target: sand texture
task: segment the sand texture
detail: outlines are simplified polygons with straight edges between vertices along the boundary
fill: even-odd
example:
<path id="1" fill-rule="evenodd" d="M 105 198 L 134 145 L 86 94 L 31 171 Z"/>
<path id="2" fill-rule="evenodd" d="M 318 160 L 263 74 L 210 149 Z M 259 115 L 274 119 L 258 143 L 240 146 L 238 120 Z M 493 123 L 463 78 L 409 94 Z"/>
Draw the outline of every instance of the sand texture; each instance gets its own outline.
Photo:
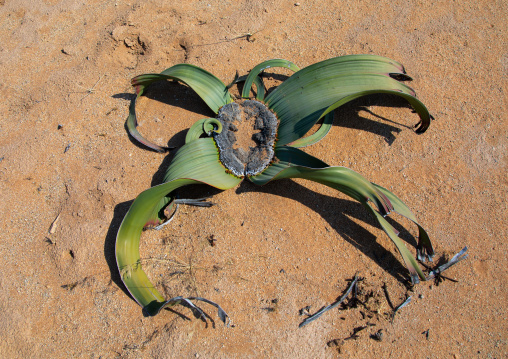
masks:
<path id="1" fill-rule="evenodd" d="M 2 233 L 0 244 L 0 358 L 508 358 L 507 280 L 508 176 L 507 165 L 508 127 L 508 2 L 499 0 L 427 1 L 280 1 L 152 1 L 0 0 L 0 226 Z M 216 325 L 196 319 L 188 308 L 175 307 L 148 318 L 127 294 L 121 283 L 114 252 L 117 229 L 136 195 L 161 181 L 174 153 L 160 154 L 137 145 L 126 133 L 125 123 L 134 91 L 129 82 L 136 74 L 157 73 L 180 62 L 197 65 L 213 73 L 226 84 L 264 60 L 281 57 L 303 67 L 329 58 L 349 54 L 378 54 L 404 63 L 419 98 L 436 118 L 425 134 L 417 135 L 411 127 L 419 120 L 404 101 L 386 96 L 372 96 L 354 101 L 335 111 L 335 123 L 326 139 L 303 150 L 332 165 L 348 167 L 398 195 L 411 208 L 430 235 L 436 250 L 435 264 L 446 261 L 467 245 L 470 257 L 448 270 L 444 282 L 425 282 L 408 288 L 409 275 L 395 246 L 360 204 L 330 188 L 304 180 L 280 180 L 261 187 L 244 181 L 237 188 L 222 192 L 203 186 L 183 192 L 190 197 L 211 196 L 215 206 L 208 208 L 182 206 L 172 223 L 160 231 L 144 231 L 140 244 L 144 269 L 164 296 L 202 296 L 219 303 L 231 316 L 233 327 L 224 327 L 213 307 L 202 305 Z M 139 132 L 160 146 L 182 146 L 187 129 L 198 120 L 214 114 L 188 86 L 170 82 L 153 85 L 138 102 Z M 311 314 L 338 299 L 356 273 L 360 276 L 357 297 L 300 329 L 306 306 Z M 402 217 L 393 217 L 413 254 L 417 228 Z M 266 71 L 267 88 L 279 85 L 291 71 Z M 391 313 L 410 296 L 413 300 L 391 320 Z"/>

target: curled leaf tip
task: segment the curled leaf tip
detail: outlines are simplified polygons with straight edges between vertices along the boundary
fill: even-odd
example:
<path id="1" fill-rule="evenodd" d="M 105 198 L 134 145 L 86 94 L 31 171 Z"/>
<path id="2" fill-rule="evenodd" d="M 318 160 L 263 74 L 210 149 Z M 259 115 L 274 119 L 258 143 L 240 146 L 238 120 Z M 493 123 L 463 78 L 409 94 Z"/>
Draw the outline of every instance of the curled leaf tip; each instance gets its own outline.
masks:
<path id="1" fill-rule="evenodd" d="M 138 95 L 142 92 L 143 88 L 143 86 L 139 85 L 135 85 L 135 91 L 136 95 Z"/>
<path id="2" fill-rule="evenodd" d="M 212 320 L 203 310 L 191 301 L 201 301 L 210 304 L 218 309 L 218 315 L 220 319 L 225 325 L 229 327 L 230 321 L 228 314 L 221 308 L 221 306 L 214 302 L 205 298 L 199 297 L 189 297 L 185 298 L 181 296 L 178 296 L 163 302 L 154 301 L 142 309 L 149 315 L 153 316 L 159 313 L 164 308 L 176 305 L 181 305 L 191 309 L 196 317 L 202 320 L 206 323 L 208 319 Z"/>
<path id="3" fill-rule="evenodd" d="M 414 127 L 415 129 L 415 133 L 420 134 L 424 133 L 427 129 L 428 129 L 429 125 L 428 123 L 424 123 L 424 122 L 420 120 L 417 124 L 416 123 Z"/>
<path id="4" fill-rule="evenodd" d="M 407 75 L 405 71 L 402 73 L 389 73 L 388 75 L 392 78 L 398 81 L 412 81 L 413 79 L 408 75 Z"/>
<path id="5" fill-rule="evenodd" d="M 425 246 L 421 244 L 419 244 L 417 248 L 417 257 L 419 261 L 424 262 L 428 261 L 432 263 L 434 255 L 435 254 L 432 248 L 432 247 Z"/>

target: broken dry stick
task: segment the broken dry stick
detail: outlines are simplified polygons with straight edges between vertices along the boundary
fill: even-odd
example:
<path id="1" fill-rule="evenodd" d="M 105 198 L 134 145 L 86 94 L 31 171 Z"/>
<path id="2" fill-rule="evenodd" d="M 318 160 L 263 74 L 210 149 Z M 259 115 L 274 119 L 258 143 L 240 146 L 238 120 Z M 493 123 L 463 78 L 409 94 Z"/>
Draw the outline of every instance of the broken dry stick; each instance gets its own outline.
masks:
<path id="1" fill-rule="evenodd" d="M 300 328 L 313 321 L 317 319 L 323 314 L 327 311 L 328 311 L 340 305 L 347 297 L 350 294 L 358 279 L 357 275 L 356 274 L 353 280 L 349 286 L 345 294 L 338 300 L 332 304 L 321 309 L 319 311 L 305 319 L 305 320 L 301 322 L 299 326 Z"/>
<path id="2" fill-rule="evenodd" d="M 57 224 L 60 217 L 60 212 L 52 223 L 49 229 L 49 234 L 53 234 L 55 233 Z"/>
<path id="3" fill-rule="evenodd" d="M 440 266 L 434 270 L 430 272 L 426 279 L 426 280 L 430 280 L 435 278 L 447 269 L 455 264 L 468 257 L 467 250 L 468 250 L 467 245 L 448 262 Z"/>
<path id="4" fill-rule="evenodd" d="M 221 320 L 228 328 L 230 324 L 229 317 L 223 309 L 216 303 L 207 299 L 199 297 L 190 297 L 186 298 L 178 296 L 164 302 L 160 307 L 159 310 L 163 309 L 163 308 L 179 304 L 187 307 L 194 311 L 194 314 L 199 318 L 206 322 L 208 316 L 202 309 L 191 302 L 191 300 L 202 301 L 211 305 L 218 309 L 218 315 Z"/>
<path id="5" fill-rule="evenodd" d="M 394 319 L 397 312 L 401 309 L 406 306 L 411 302 L 412 296 L 409 296 L 405 301 L 396 308 L 395 309 L 392 316 L 392 323 Z"/>

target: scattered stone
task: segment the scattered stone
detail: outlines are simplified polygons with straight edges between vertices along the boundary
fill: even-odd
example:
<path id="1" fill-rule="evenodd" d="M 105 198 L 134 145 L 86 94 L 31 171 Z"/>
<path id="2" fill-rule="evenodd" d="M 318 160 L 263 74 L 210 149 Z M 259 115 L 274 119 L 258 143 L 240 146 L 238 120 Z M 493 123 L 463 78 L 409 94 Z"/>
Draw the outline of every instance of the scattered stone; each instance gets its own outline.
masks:
<path id="1" fill-rule="evenodd" d="M 133 47 L 136 43 L 136 41 L 135 41 L 129 37 L 126 37 L 124 40 L 125 45 L 130 48 Z"/>
<path id="2" fill-rule="evenodd" d="M 56 230 L 57 225 L 60 218 L 60 212 L 52 223 L 49 229 L 49 234 L 54 234 Z"/>
<path id="3" fill-rule="evenodd" d="M 327 346 L 330 347 L 339 347 L 345 342 L 342 340 L 338 339 L 334 339 L 327 342 Z"/>
<path id="4" fill-rule="evenodd" d="M 116 41 L 120 41 L 118 42 L 125 40 L 125 35 L 127 32 L 128 26 L 119 26 L 114 29 L 111 34 L 113 39 Z"/>

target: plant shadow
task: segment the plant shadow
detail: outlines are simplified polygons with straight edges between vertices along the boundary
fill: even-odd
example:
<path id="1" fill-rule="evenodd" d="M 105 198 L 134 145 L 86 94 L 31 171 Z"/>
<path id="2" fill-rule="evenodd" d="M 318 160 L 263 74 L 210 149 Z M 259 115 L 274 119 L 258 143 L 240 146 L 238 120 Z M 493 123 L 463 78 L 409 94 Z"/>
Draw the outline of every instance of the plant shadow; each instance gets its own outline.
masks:
<path id="1" fill-rule="evenodd" d="M 121 279 L 116 260 L 115 248 L 116 244 L 116 236 L 123 219 L 128 211 L 134 200 L 130 200 L 119 204 L 115 206 L 114 211 L 113 218 L 108 229 L 105 239 L 104 248 L 104 255 L 111 274 L 111 280 L 129 297 L 134 300 Z"/>
<path id="2" fill-rule="evenodd" d="M 382 137 L 391 146 L 396 139 L 396 135 L 403 130 L 400 128 L 413 129 L 413 126 L 402 124 L 381 116 L 368 108 L 372 106 L 396 108 L 407 108 L 412 110 L 412 107 L 403 99 L 395 95 L 383 94 L 375 94 L 373 95 L 363 96 L 344 105 L 335 110 L 335 114 L 334 125 L 337 126 L 369 132 Z M 362 116 L 360 112 L 366 112 L 379 120 L 376 121 Z M 419 120 L 418 116 L 414 115 L 415 119 Z"/>
<path id="3" fill-rule="evenodd" d="M 238 194 L 249 192 L 261 192 L 291 199 L 300 203 L 319 214 L 340 236 L 375 262 L 384 270 L 406 286 L 410 280 L 406 267 L 396 258 L 394 253 L 390 252 L 376 241 L 376 237 L 368 230 L 351 219 L 354 218 L 373 227 L 382 228 L 360 203 L 335 197 L 319 194 L 291 180 L 285 179 L 280 181 L 270 182 L 262 187 L 244 180 L 237 189 Z M 415 248 L 417 243 L 415 238 L 401 225 L 394 220 L 389 219 L 390 223 L 400 232 L 399 237 Z"/>
<path id="4" fill-rule="evenodd" d="M 146 87 L 142 96 L 172 106 L 177 107 L 203 115 L 203 117 L 208 117 L 213 115 L 213 113 L 202 99 L 190 87 L 175 81 L 168 81 L 167 80 L 153 83 Z M 126 93 L 113 94 L 112 97 L 133 101 L 135 100 L 136 94 Z"/>
<path id="5" fill-rule="evenodd" d="M 377 263 L 382 268 L 400 282 L 408 284 L 408 270 L 393 254 L 376 242 L 376 237 L 366 229 L 354 222 L 351 217 L 373 226 L 379 227 L 376 221 L 370 217 L 361 204 L 351 201 L 319 194 L 312 191 L 291 180 L 283 180 L 269 183 L 261 188 L 244 180 L 238 188 L 237 193 L 258 191 L 293 199 L 316 211 L 338 234 Z M 402 99 L 393 95 L 369 95 L 350 102 L 335 111 L 334 125 L 369 132 L 382 137 L 390 146 L 396 139 L 396 134 L 401 132 L 403 128 L 413 128 L 380 116 L 367 107 L 374 106 L 399 107 L 411 107 Z M 206 117 L 214 116 L 213 113 L 201 99 L 191 88 L 173 81 L 160 81 L 149 86 L 144 95 L 151 99 L 198 113 Z M 104 254 L 111 273 L 111 280 L 131 298 L 130 294 L 122 282 L 116 262 L 115 249 L 116 235 L 122 221 L 133 201 L 126 201 L 115 206 L 113 217 L 105 239 Z M 212 196 L 221 191 L 205 185 L 185 187 L 186 197 L 195 198 Z M 164 175 L 172 160 L 176 151 L 170 151 L 152 178 L 152 186 L 162 183 Z M 400 237 L 411 245 L 416 246 L 416 239 L 398 223 L 390 219 L 390 223 L 400 232 Z M 168 142 L 168 147 L 184 144 L 185 130 L 173 135 Z M 119 93 L 112 96 L 134 102 L 135 94 Z M 367 112 L 381 121 L 377 121 L 361 116 L 362 111 Z M 129 136 L 132 143 L 141 148 L 146 148 Z M 284 81 L 286 75 L 269 75 Z"/>

